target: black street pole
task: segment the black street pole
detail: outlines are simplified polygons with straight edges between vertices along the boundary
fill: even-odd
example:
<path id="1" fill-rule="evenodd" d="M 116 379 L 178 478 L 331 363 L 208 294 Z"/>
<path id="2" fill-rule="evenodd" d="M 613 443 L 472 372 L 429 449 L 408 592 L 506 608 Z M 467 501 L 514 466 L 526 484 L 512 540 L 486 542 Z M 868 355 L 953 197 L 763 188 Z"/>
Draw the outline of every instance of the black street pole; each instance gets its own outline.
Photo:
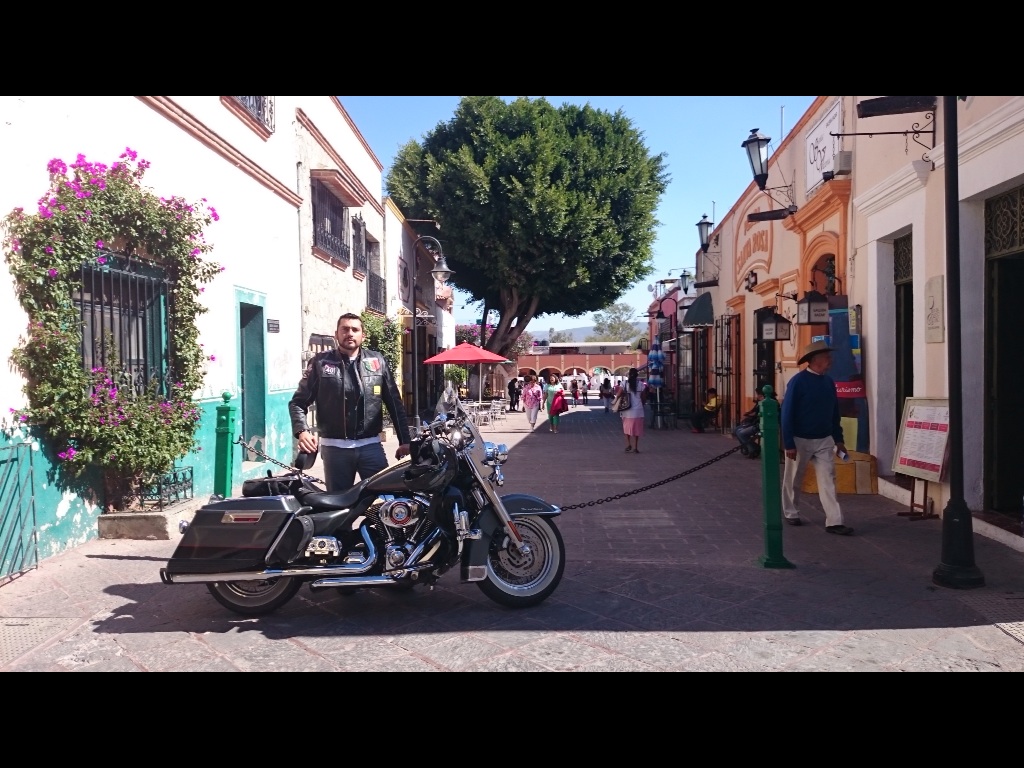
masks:
<path id="1" fill-rule="evenodd" d="M 971 589 L 984 586 L 986 580 L 974 561 L 972 515 L 964 499 L 961 337 L 961 315 L 959 221 L 957 96 L 943 96 L 943 134 L 945 161 L 945 229 L 946 251 L 947 319 L 948 334 L 947 353 L 949 400 L 950 496 L 942 516 L 942 560 L 933 573 L 933 584 L 956 589 Z"/>
<path id="2" fill-rule="evenodd" d="M 418 247 L 422 241 L 432 245 L 433 250 L 431 254 L 436 266 L 431 272 L 432 278 L 444 284 L 454 272 L 448 268 L 440 241 L 431 236 L 420 235 L 413 241 L 412 248 L 414 256 L 414 272 L 412 304 L 412 374 L 413 396 L 413 424 L 417 431 L 421 425 L 419 402 L 419 379 L 418 340 L 419 314 L 417 304 L 417 292 L 419 288 L 419 252 Z"/>
<path id="3" fill-rule="evenodd" d="M 417 254 L 415 260 L 416 279 L 414 283 L 413 291 L 412 326 L 411 330 L 412 336 L 412 377 L 413 399 L 413 425 L 417 432 L 421 425 L 419 411 L 418 384 L 418 329 L 417 325 L 418 319 L 418 311 L 416 303 L 416 290 L 418 286 L 418 271 L 419 261 Z"/>

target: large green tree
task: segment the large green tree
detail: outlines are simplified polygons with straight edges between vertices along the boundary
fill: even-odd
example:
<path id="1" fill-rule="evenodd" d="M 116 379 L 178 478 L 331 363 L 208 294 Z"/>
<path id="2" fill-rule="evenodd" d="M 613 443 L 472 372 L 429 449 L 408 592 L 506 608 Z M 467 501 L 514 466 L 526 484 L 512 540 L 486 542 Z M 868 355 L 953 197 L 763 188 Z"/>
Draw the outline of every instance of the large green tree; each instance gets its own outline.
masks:
<path id="1" fill-rule="evenodd" d="M 638 335 L 636 324 L 637 311 L 631 306 L 623 302 L 617 302 L 608 307 L 606 311 L 594 313 L 594 320 L 593 335 L 587 337 L 586 341 L 592 342 L 605 341 L 629 341 Z"/>
<path id="2" fill-rule="evenodd" d="M 669 181 L 662 154 L 650 154 L 642 134 L 620 110 L 614 113 L 566 103 L 557 108 L 542 98 L 520 97 L 508 103 L 496 96 L 463 97 L 451 121 L 439 124 L 419 142 L 413 140 L 401 148 L 387 176 L 388 192 L 410 218 L 434 219 L 441 224 L 440 236 L 448 263 L 456 271 L 451 283 L 483 303 L 483 318 L 493 309 L 501 315 L 497 325 L 488 335 L 485 348 L 507 356 L 533 317 L 559 313 L 574 317 L 608 307 L 632 286 L 653 272 L 652 247 L 658 222 L 654 213 Z"/>

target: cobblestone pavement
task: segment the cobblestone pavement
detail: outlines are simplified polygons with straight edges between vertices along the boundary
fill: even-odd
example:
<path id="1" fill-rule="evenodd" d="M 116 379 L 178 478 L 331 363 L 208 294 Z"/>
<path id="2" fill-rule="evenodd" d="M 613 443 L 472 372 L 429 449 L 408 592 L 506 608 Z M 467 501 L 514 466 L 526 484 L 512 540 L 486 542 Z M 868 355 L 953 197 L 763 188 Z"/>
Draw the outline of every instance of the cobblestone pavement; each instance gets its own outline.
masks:
<path id="1" fill-rule="evenodd" d="M 974 558 L 987 583 L 974 591 L 935 587 L 930 576 L 941 560 L 941 520 L 912 521 L 898 514 L 905 506 L 880 495 L 840 496 L 852 537 L 826 535 L 817 497 L 803 498 L 804 527 L 783 526 L 783 552 L 792 568 L 764 568 L 759 559 L 766 554 L 760 463 L 733 453 L 691 474 L 668 480 L 729 450 L 736 444 L 725 435 L 647 429 L 638 454 L 626 454 L 618 417 L 593 404 L 566 413 L 559 434 L 550 434 L 542 421 L 531 433 L 521 412 L 483 429 L 486 438 L 509 445 L 505 492 L 528 492 L 565 506 L 595 501 L 558 517 L 569 555 L 564 580 L 544 605 L 519 611 L 502 608 L 451 572 L 432 590 L 365 590 L 350 596 L 304 590 L 276 614 L 248 619 L 226 612 L 201 585 L 163 585 L 157 576 L 177 541 L 94 540 L 43 561 L 40 566 L 0 587 L 0 671 L 1024 671 L 1024 553 L 975 532 Z"/>

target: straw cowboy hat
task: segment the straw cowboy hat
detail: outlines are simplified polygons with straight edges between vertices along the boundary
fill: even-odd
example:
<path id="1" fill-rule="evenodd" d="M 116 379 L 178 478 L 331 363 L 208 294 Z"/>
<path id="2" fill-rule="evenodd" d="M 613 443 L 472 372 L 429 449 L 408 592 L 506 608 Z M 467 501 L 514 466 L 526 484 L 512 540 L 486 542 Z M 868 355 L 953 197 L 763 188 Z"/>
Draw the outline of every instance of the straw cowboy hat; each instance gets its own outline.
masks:
<path id="1" fill-rule="evenodd" d="M 825 352 L 831 352 L 836 351 L 831 348 L 823 341 L 819 340 L 805 346 L 803 354 L 798 361 L 798 365 L 808 362 L 814 355 Z"/>

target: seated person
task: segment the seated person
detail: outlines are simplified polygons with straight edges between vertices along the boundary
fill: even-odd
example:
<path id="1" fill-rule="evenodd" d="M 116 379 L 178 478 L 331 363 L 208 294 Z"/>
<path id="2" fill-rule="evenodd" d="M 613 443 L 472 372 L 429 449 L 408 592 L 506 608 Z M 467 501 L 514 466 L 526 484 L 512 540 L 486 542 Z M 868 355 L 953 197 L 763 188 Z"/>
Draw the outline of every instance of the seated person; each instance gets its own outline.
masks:
<path id="1" fill-rule="evenodd" d="M 755 390 L 753 407 L 742 415 L 741 420 L 733 430 L 733 434 L 744 448 L 744 455 L 756 456 L 759 452 L 753 441 L 753 436 L 757 434 L 759 429 L 759 406 L 764 397 L 763 392 Z M 773 391 L 772 398 L 777 399 Z"/>
<path id="2" fill-rule="evenodd" d="M 697 433 L 703 433 L 706 421 L 717 413 L 719 406 L 719 402 L 716 388 L 710 387 L 707 391 L 707 399 L 702 410 L 695 412 L 691 418 L 692 432 Z"/>

